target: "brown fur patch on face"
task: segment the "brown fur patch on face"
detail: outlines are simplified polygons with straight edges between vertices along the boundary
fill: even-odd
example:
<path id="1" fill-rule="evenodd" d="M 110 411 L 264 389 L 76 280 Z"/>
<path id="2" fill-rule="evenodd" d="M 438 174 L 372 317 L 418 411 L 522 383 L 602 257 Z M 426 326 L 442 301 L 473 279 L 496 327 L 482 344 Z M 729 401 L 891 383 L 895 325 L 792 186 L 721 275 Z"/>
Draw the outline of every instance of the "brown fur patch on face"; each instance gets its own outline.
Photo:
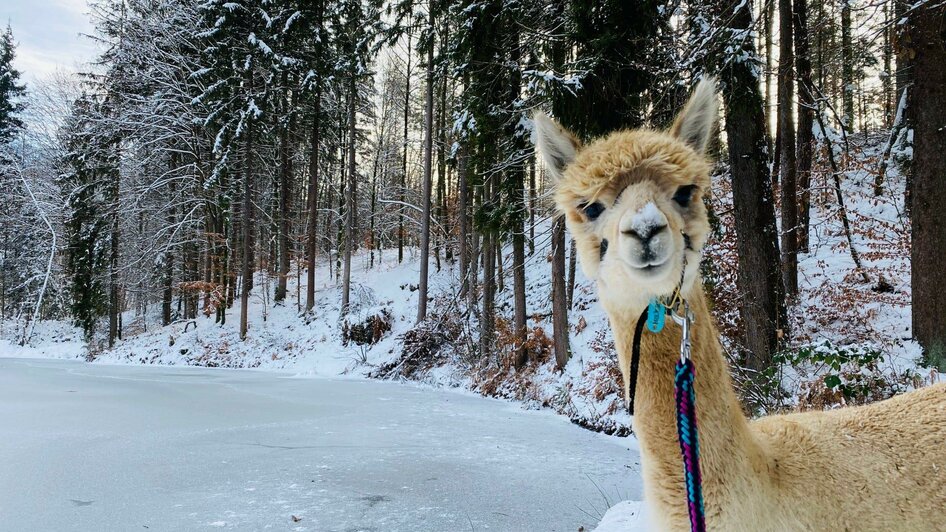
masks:
<path id="1" fill-rule="evenodd" d="M 555 199 L 558 209 L 573 221 L 584 221 L 578 210 L 581 204 L 602 199 L 609 206 L 625 187 L 636 180 L 648 178 L 673 192 L 679 186 L 697 184 L 699 191 L 692 199 L 699 201 L 701 192 L 710 189 L 709 165 L 704 157 L 667 133 L 647 130 L 632 130 L 616 132 L 595 141 L 580 150 L 575 159 L 566 169 L 563 177 L 556 187 Z"/>

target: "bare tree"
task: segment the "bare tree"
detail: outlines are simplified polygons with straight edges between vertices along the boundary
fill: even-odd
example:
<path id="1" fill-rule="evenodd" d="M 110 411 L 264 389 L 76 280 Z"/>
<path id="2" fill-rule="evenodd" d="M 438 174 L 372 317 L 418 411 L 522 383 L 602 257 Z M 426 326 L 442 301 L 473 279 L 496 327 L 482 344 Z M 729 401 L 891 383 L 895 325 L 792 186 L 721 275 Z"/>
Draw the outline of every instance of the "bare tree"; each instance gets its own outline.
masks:
<path id="1" fill-rule="evenodd" d="M 793 112 L 794 62 L 793 19 L 792 0 L 779 0 L 779 59 L 778 88 L 780 153 L 779 168 L 781 191 L 781 219 L 782 223 L 781 240 L 782 274 L 786 297 L 795 298 L 798 292 L 797 254 L 798 242 L 797 235 L 798 217 L 796 171 L 795 132 Z"/>
<path id="2" fill-rule="evenodd" d="M 433 4 L 429 4 L 428 9 L 428 18 L 430 37 L 427 52 L 425 105 L 425 130 L 423 162 L 424 166 L 422 201 L 422 216 L 420 240 L 420 276 L 419 280 L 417 324 L 426 319 L 427 311 L 429 258 L 430 246 L 430 233 L 432 173 L 433 131 L 434 75 L 434 43 L 435 25 Z"/>

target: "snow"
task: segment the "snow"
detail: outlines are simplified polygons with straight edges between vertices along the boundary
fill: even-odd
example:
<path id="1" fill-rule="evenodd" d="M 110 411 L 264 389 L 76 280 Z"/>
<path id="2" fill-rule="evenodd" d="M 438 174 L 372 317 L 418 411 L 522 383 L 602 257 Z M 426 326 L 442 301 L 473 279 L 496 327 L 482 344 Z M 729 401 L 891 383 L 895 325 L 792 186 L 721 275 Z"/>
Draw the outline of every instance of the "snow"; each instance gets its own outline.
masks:
<path id="1" fill-rule="evenodd" d="M 635 213 L 631 220 L 631 228 L 639 235 L 650 235 L 655 228 L 665 224 L 665 217 L 656 205 L 652 202 L 649 202 Z"/>
<path id="2" fill-rule="evenodd" d="M 623 501 L 610 508 L 593 532 L 645 532 L 653 529 L 649 519 L 647 507 L 645 503 L 641 501 Z"/>
<path id="3" fill-rule="evenodd" d="M 622 439 L 586 431 L 548 413 L 525 411 L 500 401 L 413 385 L 355 379 L 299 378 L 289 373 L 193 368 L 92 364 L 69 361 L 0 358 L 0 510 L 5 528 L 13 530 L 188 530 L 215 527 L 231 530 L 509 530 L 573 531 L 594 524 L 612 501 L 640 497 L 638 454 Z"/>
<path id="4" fill-rule="evenodd" d="M 0 321 L 0 357 L 15 358 L 30 358 L 40 356 L 47 358 L 66 359 L 76 359 L 84 356 L 86 349 L 84 345 L 81 332 L 67 323 L 56 321 L 36 321 L 31 341 L 25 346 L 19 345 L 20 331 L 13 328 L 13 322 L 7 321 Z"/>

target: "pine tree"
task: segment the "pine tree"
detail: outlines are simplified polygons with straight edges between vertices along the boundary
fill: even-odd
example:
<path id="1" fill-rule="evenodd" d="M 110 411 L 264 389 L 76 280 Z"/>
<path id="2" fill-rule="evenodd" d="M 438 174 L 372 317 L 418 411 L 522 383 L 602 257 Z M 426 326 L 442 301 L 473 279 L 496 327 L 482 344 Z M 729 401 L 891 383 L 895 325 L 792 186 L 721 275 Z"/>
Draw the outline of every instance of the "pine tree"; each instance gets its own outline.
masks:
<path id="1" fill-rule="evenodd" d="M 560 106 L 561 116 L 557 115 L 563 125 L 582 136 L 593 137 L 619 129 L 642 126 L 648 101 L 645 93 L 654 83 L 652 72 L 658 70 L 661 65 L 654 64 L 658 55 L 650 52 L 660 41 L 659 34 L 666 12 L 658 0 L 631 2 L 621 0 L 569 0 L 566 12 L 570 18 L 569 45 L 575 49 L 574 64 L 586 70 L 579 90 L 560 94 L 567 102 Z"/>
<path id="2" fill-rule="evenodd" d="M 204 57 L 210 67 L 202 72 L 207 88 L 201 98 L 211 107 L 206 122 L 217 130 L 214 150 L 218 155 L 215 174 L 235 170 L 233 157 L 241 161 L 241 171 L 232 173 L 242 175 L 241 186 L 238 193 L 241 197 L 240 225 L 241 233 L 239 244 L 242 282 L 240 294 L 241 311 L 240 324 L 240 339 L 245 339 L 248 328 L 248 303 L 256 267 L 256 205 L 254 201 L 258 178 L 256 164 L 259 157 L 256 147 L 257 138 L 265 138 L 268 124 L 265 118 L 272 110 L 273 101 L 265 83 L 268 78 L 268 64 L 277 59 L 270 42 L 274 42 L 272 18 L 268 10 L 271 4 L 257 0 L 238 2 L 212 0 L 201 6 L 208 28 L 204 35 L 212 41 L 204 50 Z"/>
<path id="3" fill-rule="evenodd" d="M 5 144 L 11 140 L 19 129 L 23 128 L 23 123 L 18 115 L 23 109 L 22 99 L 26 93 L 25 85 L 20 83 L 20 72 L 14 68 L 12 63 L 15 57 L 15 51 L 16 45 L 14 41 L 11 27 L 9 25 L 0 37 L 0 145 Z"/>
<path id="4" fill-rule="evenodd" d="M 68 151 L 63 159 L 60 184 L 67 199 L 67 222 L 66 269 L 69 275 L 71 299 L 70 311 L 78 326 L 82 328 L 88 341 L 92 341 L 98 319 L 105 314 L 110 306 L 106 275 L 109 269 L 112 249 L 110 220 L 108 214 L 114 199 L 113 183 L 117 183 L 118 159 L 114 140 L 99 127 L 102 104 L 90 96 L 84 96 L 75 102 L 72 115 L 66 122 L 63 133 Z"/>

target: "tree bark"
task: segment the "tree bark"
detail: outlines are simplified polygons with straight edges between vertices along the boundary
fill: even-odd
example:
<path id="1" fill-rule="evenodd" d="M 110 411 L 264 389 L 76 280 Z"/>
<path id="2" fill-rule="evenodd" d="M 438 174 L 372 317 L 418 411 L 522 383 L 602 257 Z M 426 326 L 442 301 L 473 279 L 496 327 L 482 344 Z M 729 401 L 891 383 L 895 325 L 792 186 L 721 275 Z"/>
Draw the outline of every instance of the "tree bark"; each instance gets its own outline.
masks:
<path id="1" fill-rule="evenodd" d="M 529 352 L 526 348 L 527 334 L 527 311 L 525 265 L 525 223 L 526 219 L 525 186 L 525 173 L 524 158 L 518 156 L 526 151 L 525 139 L 518 133 L 518 120 L 514 119 L 509 128 L 509 134 L 512 145 L 512 153 L 516 160 L 509 169 L 508 179 L 512 188 L 510 199 L 511 206 L 513 257 L 512 269 L 514 301 L 514 330 L 516 342 L 514 365 L 519 368 L 527 364 Z M 514 109 L 519 108 L 521 93 L 521 67 L 522 51 L 520 39 L 519 22 L 515 17 L 516 9 L 510 9 L 506 17 L 509 35 L 509 54 L 511 71 L 509 78 L 509 106 Z"/>
<path id="2" fill-rule="evenodd" d="M 734 211 L 738 257 L 738 284 L 741 295 L 740 312 L 745 332 L 746 364 L 756 370 L 763 370 L 771 365 L 772 357 L 778 348 L 782 330 L 786 325 L 783 284 L 781 280 L 780 261 L 771 182 L 768 178 L 763 103 L 759 88 L 759 82 L 752 61 L 728 61 L 722 56 L 723 65 L 721 76 L 726 113 L 725 125 L 729 144 L 729 162 L 732 174 Z M 732 34 L 740 34 L 752 28 L 752 18 L 748 2 L 724 0 L 718 6 L 724 20 L 730 20 Z M 742 49 L 731 53 L 756 57 L 753 41 L 745 40 Z M 722 41 L 732 42 L 725 33 Z"/>
<path id="3" fill-rule="evenodd" d="M 813 116 L 815 103 L 812 88 L 812 70 L 810 54 L 810 36 L 808 26 L 807 0 L 794 0 L 794 23 L 793 34 L 795 45 L 795 57 L 798 91 L 798 119 L 796 159 L 798 193 L 798 252 L 809 253 L 810 205 L 811 174 L 813 158 Z"/>
<path id="4" fill-rule="evenodd" d="M 290 110 L 291 93 L 283 95 L 284 111 L 289 113 L 289 123 L 281 126 L 279 130 L 280 136 L 280 172 L 279 191 L 278 248 L 278 278 L 274 298 L 277 303 L 285 300 L 287 292 L 287 284 L 290 267 L 290 241 L 291 213 L 290 191 L 292 174 L 291 142 L 290 135 L 293 128 L 295 113 Z M 288 85 L 288 76 L 283 74 L 283 85 Z M 288 87 L 283 90 L 289 92 Z"/>
<path id="5" fill-rule="evenodd" d="M 254 220 L 253 197 L 253 186 L 254 170 L 253 166 L 254 154 L 254 117 L 248 117 L 245 136 L 244 169 L 245 169 L 242 208 L 242 261 L 241 270 L 242 280 L 240 330 L 240 340 L 246 340 L 248 328 L 248 305 L 249 295 L 253 285 L 252 281 L 254 270 L 253 258 L 254 236 L 253 230 Z M 253 71 L 248 71 L 247 80 L 248 93 L 253 94 L 255 81 Z"/>
<path id="6" fill-rule="evenodd" d="M 405 74 L 405 86 L 403 116 L 402 168 L 400 179 L 400 188 L 398 197 L 399 201 L 398 214 L 398 263 L 403 262 L 404 254 L 405 237 L 404 228 L 404 218 L 406 214 L 404 206 L 406 188 L 407 184 L 408 162 L 408 147 L 410 96 L 411 74 L 411 60 L 412 56 L 411 43 L 412 34 L 410 28 L 408 28 L 407 35 L 407 54 Z M 409 2 L 408 7 L 409 16 L 412 10 L 412 8 Z"/>
<path id="7" fill-rule="evenodd" d="M 109 267 L 109 325 L 108 344 L 109 348 L 114 347 L 115 340 L 120 337 L 119 322 L 121 309 L 119 307 L 119 273 L 118 269 L 119 253 L 119 199 L 120 171 L 116 168 L 112 177 L 113 182 L 110 184 L 112 199 L 111 225 Z"/>
<path id="8" fill-rule="evenodd" d="M 576 284 L 577 262 L 577 247 L 575 239 L 573 237 L 570 241 L 570 248 L 568 260 L 568 272 L 567 295 L 567 305 L 569 309 L 573 309 L 574 299 L 574 293 Z"/>
<path id="9" fill-rule="evenodd" d="M 470 283 L 469 274 L 471 267 L 470 261 L 469 222 L 469 191 L 467 181 L 467 171 L 468 167 L 467 146 L 466 140 L 462 139 L 460 145 L 457 156 L 458 188 L 458 209 L 459 239 L 460 271 L 460 279 L 461 285 L 459 294 L 462 299 L 470 290 Z"/>
<path id="10" fill-rule="evenodd" d="M 779 169 L 781 188 L 781 213 L 782 229 L 781 233 L 782 275 L 786 298 L 796 298 L 798 290 L 797 269 L 797 253 L 798 211 L 796 173 L 795 132 L 793 110 L 794 65 L 792 0 L 779 0 L 779 31 L 780 35 L 779 50 L 778 96 L 779 104 L 780 150 Z"/>
<path id="11" fill-rule="evenodd" d="M 451 233 L 448 226 L 448 218 L 446 214 L 447 179 L 446 164 L 446 156 L 447 142 L 446 138 L 447 76 L 443 76 L 439 84 L 439 98 L 437 128 L 438 139 L 437 146 L 437 198 L 436 217 L 439 227 L 436 233 L 435 255 L 438 273 L 441 269 L 441 261 L 440 257 L 441 245 L 444 249 L 444 260 L 448 261 L 453 257 L 448 240 Z M 447 23 L 443 42 L 449 42 L 449 25 Z"/>
<path id="12" fill-rule="evenodd" d="M 884 21 L 883 29 L 882 52 L 882 60 L 883 72 L 881 75 L 883 98 L 884 119 L 883 122 L 884 127 L 892 127 L 894 118 L 894 101 L 892 61 L 893 55 L 893 34 L 896 27 L 892 18 L 893 10 L 893 0 L 884 0 L 882 9 Z"/>
<path id="13" fill-rule="evenodd" d="M 536 160 L 534 152 L 530 157 L 529 172 L 529 256 L 535 254 L 535 229 L 536 223 L 535 219 L 536 207 Z"/>
<path id="14" fill-rule="evenodd" d="M 428 21 L 431 34 L 430 41 L 427 52 L 426 79 L 425 110 L 424 170 L 422 200 L 423 204 L 420 243 L 420 272 L 418 296 L 418 309 L 416 322 L 419 323 L 426 319 L 427 312 L 428 280 L 430 241 L 431 195 L 432 181 L 433 127 L 434 43 L 434 29 L 435 25 L 433 8 L 431 4 L 428 8 Z"/>
<path id="15" fill-rule="evenodd" d="M 874 180 L 874 195 L 879 196 L 883 194 L 887 170 L 889 166 L 892 151 L 894 145 L 897 141 L 906 123 L 907 94 L 910 90 L 906 89 L 899 99 L 895 118 L 888 136 L 888 139 L 881 156 L 877 173 Z"/>
<path id="16" fill-rule="evenodd" d="M 172 320 L 173 282 L 174 263 L 172 249 L 172 242 L 169 240 L 166 245 L 163 257 L 163 274 L 162 282 L 163 286 L 162 301 L 162 325 L 166 326 L 170 324 Z M 173 203 L 176 192 L 175 180 L 168 180 L 169 195 L 169 199 L 172 203 L 170 208 L 168 209 L 167 220 L 168 227 L 173 227 L 176 223 L 176 219 L 175 208 Z M 171 164 L 173 168 L 174 165 L 174 156 L 172 155 Z"/>
<path id="17" fill-rule="evenodd" d="M 773 101 L 772 94 L 773 50 L 774 46 L 773 21 L 775 14 L 775 4 L 776 0 L 762 0 L 762 4 L 763 30 L 765 38 L 764 54 L 765 66 L 765 73 L 763 78 L 764 88 L 764 121 L 766 134 L 767 144 L 770 150 L 775 150 L 775 144 L 770 130 L 771 118 L 770 114 L 771 108 L 769 104 Z M 778 152 L 773 160 L 777 161 Z"/>
<path id="18" fill-rule="evenodd" d="M 474 230 L 472 223 L 472 218 L 468 218 L 470 250 L 469 270 L 467 275 L 468 281 L 467 294 L 469 310 L 475 309 L 478 296 L 480 249 L 480 236 L 478 231 Z M 479 187 L 478 192 L 470 188 L 468 183 L 468 198 L 472 198 L 472 212 L 475 212 L 482 207 L 483 199 L 483 188 Z M 468 165 L 468 173 L 471 172 Z"/>
<path id="19" fill-rule="evenodd" d="M 568 329 L 566 279 L 566 237 L 564 217 L 559 216 L 553 221 L 552 230 L 552 266 L 551 270 L 552 302 L 553 344 L 557 368 L 562 371 L 570 358 L 568 335 Z"/>
<path id="20" fill-rule="evenodd" d="M 841 44 L 842 66 L 841 78 L 842 84 L 843 126 L 847 132 L 854 131 L 854 76 L 852 30 L 852 17 L 850 0 L 841 0 Z"/>
<path id="21" fill-rule="evenodd" d="M 307 267 L 306 278 L 307 282 L 305 312 L 311 312 L 314 307 L 315 299 L 315 284 L 317 241 L 317 226 L 319 175 L 319 164 L 321 116 L 322 78 L 320 72 L 316 77 L 314 96 L 310 137 L 310 155 L 308 172 L 309 176 L 307 195 L 307 215 L 308 221 L 306 247 L 306 257 Z M 324 4 L 321 0 L 318 4 L 317 27 L 317 35 L 321 40 L 324 12 Z M 317 64 L 321 58 L 322 45 L 319 45 L 317 55 Z"/>
<path id="22" fill-rule="evenodd" d="M 912 239 L 911 261 L 912 287 L 913 333 L 924 350 L 927 360 L 943 366 L 946 362 L 946 271 L 942 264 L 946 242 L 946 124 L 946 46 L 946 4 L 929 2 L 921 6 L 915 7 L 909 17 L 903 44 L 909 48 L 905 56 L 912 58 L 908 68 L 921 75 L 914 76 L 907 109 L 914 132 L 913 188 L 911 194 Z"/>
<path id="23" fill-rule="evenodd" d="M 349 78 L 348 125 L 348 144 L 347 148 L 348 162 L 347 166 L 348 174 L 348 181 L 346 189 L 345 203 L 347 209 L 346 214 L 344 251 L 343 262 L 343 279 L 341 309 L 343 315 L 348 314 L 350 307 L 351 275 L 352 253 L 357 244 L 356 221 L 356 166 L 355 162 L 357 141 L 356 134 L 356 110 L 358 97 L 357 90 L 356 75 L 352 71 Z"/>
<path id="24" fill-rule="evenodd" d="M 482 302 L 480 341 L 480 348 L 482 360 L 489 360 L 494 352 L 495 312 L 494 306 L 496 281 L 495 270 L 496 259 L 495 246 L 495 237 L 489 230 L 483 233 L 482 243 L 483 269 Z"/>
<path id="25" fill-rule="evenodd" d="M 841 172 L 834 155 L 833 145 L 827 131 L 821 114 L 817 114 L 817 121 L 823 138 L 826 144 L 827 153 L 830 166 L 832 170 L 832 177 L 836 198 L 839 208 L 839 215 L 841 219 L 844 232 L 849 248 L 849 252 L 857 270 L 865 283 L 869 283 L 870 280 L 862 266 L 857 250 L 853 241 L 851 228 L 844 201 L 840 178 Z"/>

